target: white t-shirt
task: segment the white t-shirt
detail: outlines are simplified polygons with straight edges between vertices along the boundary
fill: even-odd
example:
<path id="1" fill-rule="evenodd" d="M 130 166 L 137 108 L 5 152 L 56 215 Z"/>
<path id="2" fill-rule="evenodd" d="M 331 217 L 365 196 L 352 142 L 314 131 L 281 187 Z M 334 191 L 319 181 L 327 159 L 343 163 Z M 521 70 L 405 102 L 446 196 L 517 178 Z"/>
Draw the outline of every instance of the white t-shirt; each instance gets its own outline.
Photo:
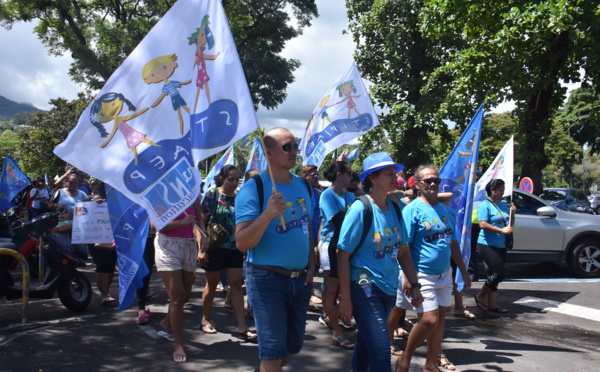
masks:
<path id="1" fill-rule="evenodd" d="M 44 199 L 48 200 L 49 198 L 48 192 L 45 188 L 41 190 L 36 188 L 34 188 L 30 190 L 29 198 L 33 198 L 32 207 L 34 209 L 40 209 L 41 207 L 41 201 Z"/>

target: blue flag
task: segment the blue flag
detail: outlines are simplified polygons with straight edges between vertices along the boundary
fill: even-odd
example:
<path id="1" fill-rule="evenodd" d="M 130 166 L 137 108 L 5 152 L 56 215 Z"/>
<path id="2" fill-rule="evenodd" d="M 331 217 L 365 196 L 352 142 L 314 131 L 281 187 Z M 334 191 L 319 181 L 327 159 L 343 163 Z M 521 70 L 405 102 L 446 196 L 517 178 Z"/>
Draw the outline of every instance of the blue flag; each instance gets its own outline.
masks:
<path id="1" fill-rule="evenodd" d="M 206 177 L 204 186 L 203 191 L 204 194 L 213 186 L 216 184 L 214 179 L 225 165 L 234 164 L 234 155 L 233 144 L 222 156 L 216 164 L 215 164 Z"/>
<path id="2" fill-rule="evenodd" d="M 465 130 L 440 171 L 441 184 L 438 192 L 452 192 L 453 196 L 449 205 L 454 211 L 456 215 L 456 236 L 460 238 L 460 247 L 463 260 L 468 266 L 471 250 L 471 223 L 476 170 L 477 166 L 484 105 L 482 104 Z M 464 288 L 464 282 L 461 273 L 457 271 L 456 281 L 459 292 Z"/>
<path id="3" fill-rule="evenodd" d="M 250 170 L 254 169 L 260 172 L 266 170 L 267 166 L 266 156 L 265 155 L 260 141 L 258 137 L 256 137 L 253 142 L 249 157 L 247 166 L 244 174 Z"/>
<path id="4" fill-rule="evenodd" d="M 347 161 L 350 162 L 358 158 L 358 152 L 359 150 L 357 146 L 349 155 L 348 154 Z"/>
<path id="5" fill-rule="evenodd" d="M 31 184 L 31 182 L 27 176 L 20 170 L 16 164 L 10 157 L 6 155 L 4 161 L 2 169 L 2 174 L 0 180 L 0 212 L 5 210 L 14 206 L 11 202 L 19 192 L 27 186 Z"/>
<path id="6" fill-rule="evenodd" d="M 119 272 L 119 312 L 129 308 L 135 298 L 134 290 L 143 287 L 142 279 L 150 272 L 143 259 L 149 226 L 149 217 L 144 208 L 130 200 L 117 190 L 107 185 L 107 202 L 114 239 L 117 249 Z"/>

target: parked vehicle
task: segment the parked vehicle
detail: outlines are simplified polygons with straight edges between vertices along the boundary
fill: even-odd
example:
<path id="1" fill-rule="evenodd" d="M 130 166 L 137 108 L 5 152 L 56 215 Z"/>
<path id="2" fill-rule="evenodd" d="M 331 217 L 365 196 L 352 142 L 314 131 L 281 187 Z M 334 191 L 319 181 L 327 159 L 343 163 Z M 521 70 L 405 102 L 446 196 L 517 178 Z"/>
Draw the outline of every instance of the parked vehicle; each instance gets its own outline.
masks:
<path id="1" fill-rule="evenodd" d="M 541 198 L 560 209 L 576 212 L 593 214 L 594 212 L 588 199 L 584 192 L 579 189 L 571 188 L 544 188 L 543 192 L 540 195 Z"/>
<path id="2" fill-rule="evenodd" d="M 34 235 L 29 233 L 24 229 L 20 228 L 23 222 L 22 218 L 18 217 L 16 213 L 12 213 L 8 215 L 0 214 L 0 248 L 7 248 L 16 250 L 22 255 L 29 264 L 31 277 L 39 277 L 39 257 L 38 240 Z M 0 275 L 4 280 L 11 281 L 12 279 L 8 273 L 15 270 L 19 265 L 18 260 L 11 257 L 0 257 Z"/>
<path id="3" fill-rule="evenodd" d="M 590 201 L 591 208 L 593 209 L 596 214 L 600 215 L 600 195 L 596 194 L 595 194 L 587 196 L 589 201 Z"/>
<path id="4" fill-rule="evenodd" d="M 508 251 L 507 261 L 520 262 L 566 261 L 569 267 L 577 276 L 585 278 L 600 277 L 600 216 L 565 211 L 534 195 L 523 192 L 517 189 L 513 189 L 512 202 L 516 205 L 517 209 L 513 231 L 514 235 L 514 248 Z M 505 202 L 511 203 L 506 197 Z"/>
<path id="5" fill-rule="evenodd" d="M 58 212 L 49 212 L 30 221 L 20 223 L 15 229 L 22 229 L 36 237 L 42 239 L 41 251 L 45 264 L 45 273 L 41 285 L 30 285 L 29 298 L 42 298 L 46 299 L 53 298 L 56 293 L 64 306 L 73 311 L 84 311 L 91 301 L 92 293 L 92 287 L 86 276 L 76 268 L 87 266 L 84 262 L 66 249 L 54 238 L 50 231 L 58 222 Z M 0 297 L 5 297 L 9 300 L 22 298 L 22 286 L 12 283 L 12 276 L 9 281 L 4 277 L 0 277 Z M 14 242 L 1 242 L 0 248 L 16 249 Z"/>

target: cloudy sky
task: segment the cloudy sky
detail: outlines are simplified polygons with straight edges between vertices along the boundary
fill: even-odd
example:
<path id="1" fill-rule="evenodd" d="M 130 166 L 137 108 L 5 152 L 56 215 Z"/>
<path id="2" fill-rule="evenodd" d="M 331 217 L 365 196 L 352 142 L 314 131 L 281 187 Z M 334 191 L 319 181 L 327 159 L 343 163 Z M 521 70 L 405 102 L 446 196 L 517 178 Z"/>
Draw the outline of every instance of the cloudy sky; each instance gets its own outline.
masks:
<path id="1" fill-rule="evenodd" d="M 299 59 L 303 65 L 295 72 L 296 81 L 288 87 L 287 101 L 274 110 L 260 109 L 258 113 L 259 121 L 262 127 L 284 126 L 290 128 L 298 138 L 302 136 L 306 123 L 318 101 L 336 80 L 351 64 L 354 47 L 351 36 L 343 33 L 348 23 L 344 1 L 316 0 L 320 17 L 314 20 L 312 26 L 304 31 L 303 35 L 293 40 L 289 41 L 284 52 L 284 57 Z M 72 82 L 67 74 L 71 60 L 69 56 L 51 57 L 33 32 L 34 23 L 16 23 L 10 31 L 0 27 L 0 50 L 4 50 L 7 57 L 0 59 L 0 69 L 3 73 L 4 80 L 0 86 L 0 95 L 17 102 L 28 103 L 42 109 L 49 109 L 49 99 L 60 97 L 72 99 L 84 88 Z M 493 110 L 502 112 L 513 108 L 510 103 Z"/>

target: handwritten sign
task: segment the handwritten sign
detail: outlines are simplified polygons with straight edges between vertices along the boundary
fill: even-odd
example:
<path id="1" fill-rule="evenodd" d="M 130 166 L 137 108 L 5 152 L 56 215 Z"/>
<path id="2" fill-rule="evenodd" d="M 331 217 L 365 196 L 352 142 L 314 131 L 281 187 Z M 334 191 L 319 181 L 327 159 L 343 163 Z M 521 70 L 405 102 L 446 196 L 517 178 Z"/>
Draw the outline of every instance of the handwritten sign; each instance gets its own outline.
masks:
<path id="1" fill-rule="evenodd" d="M 107 204 L 105 202 L 101 203 L 93 202 L 78 202 L 75 207 L 73 221 L 72 244 L 112 243 L 113 239 L 113 235 L 110 222 Z"/>

